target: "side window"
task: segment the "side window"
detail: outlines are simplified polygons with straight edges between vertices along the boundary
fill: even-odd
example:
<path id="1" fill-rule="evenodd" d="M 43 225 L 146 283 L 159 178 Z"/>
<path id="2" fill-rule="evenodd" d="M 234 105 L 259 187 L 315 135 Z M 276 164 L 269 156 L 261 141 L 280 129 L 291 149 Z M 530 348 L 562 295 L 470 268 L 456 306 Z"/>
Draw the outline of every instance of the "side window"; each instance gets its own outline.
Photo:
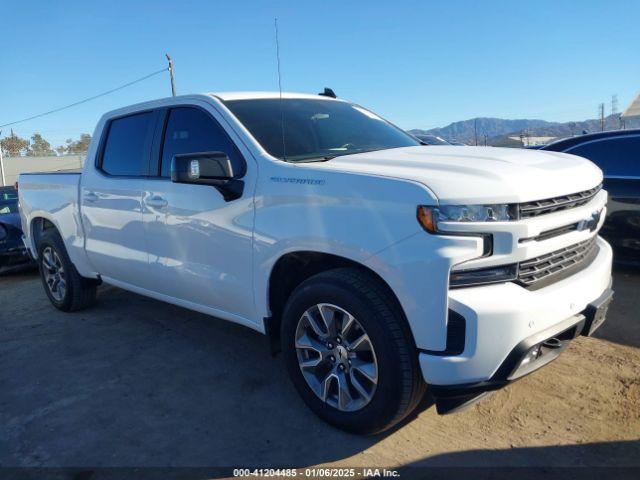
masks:
<path id="1" fill-rule="evenodd" d="M 116 119 L 111 121 L 103 151 L 101 166 L 102 170 L 111 176 L 143 176 L 148 174 L 150 139 L 152 132 L 152 121 L 154 117 L 153 112 L 146 112 Z"/>
<path id="2" fill-rule="evenodd" d="M 625 136 L 623 137 L 604 139 L 583 144 L 566 151 L 569 153 L 587 158 L 599 166 L 603 171 L 606 176 L 640 176 L 640 136 Z"/>
<path id="3" fill-rule="evenodd" d="M 171 161 L 174 155 L 180 154 L 215 151 L 224 152 L 230 159 L 236 173 L 240 174 L 244 173 L 244 163 L 238 151 L 221 126 L 207 113 L 197 108 L 191 107 L 179 107 L 170 110 L 168 118 L 162 151 L 161 174 L 164 178 L 170 176 Z"/>

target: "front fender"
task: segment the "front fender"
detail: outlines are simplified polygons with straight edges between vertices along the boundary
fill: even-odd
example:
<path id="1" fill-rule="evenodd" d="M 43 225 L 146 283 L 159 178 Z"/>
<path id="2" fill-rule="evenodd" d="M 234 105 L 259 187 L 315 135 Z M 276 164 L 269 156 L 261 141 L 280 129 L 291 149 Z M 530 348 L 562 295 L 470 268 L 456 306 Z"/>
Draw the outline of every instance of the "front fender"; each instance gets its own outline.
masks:
<path id="1" fill-rule="evenodd" d="M 366 266 L 383 278 L 397 295 L 413 329 L 419 332 L 420 343 L 421 348 L 444 348 L 446 333 L 440 340 L 442 325 L 446 326 L 448 272 L 453 260 L 441 260 L 441 255 L 448 255 L 459 262 L 461 252 L 444 251 L 462 244 L 470 258 L 477 254 L 478 240 L 447 240 L 431 236 L 422 230 L 416 219 L 417 205 L 438 203 L 430 191 L 420 184 L 405 180 L 361 174 L 335 172 L 280 162 L 266 162 L 261 174 L 267 177 L 258 184 L 255 200 L 254 254 L 254 291 L 257 313 L 263 317 L 270 317 L 268 297 L 270 275 L 278 259 L 291 252 L 306 251 L 335 255 Z M 430 311 L 429 316 L 439 320 L 446 319 L 436 331 L 423 326 L 433 320 L 425 317 L 425 310 Z"/>

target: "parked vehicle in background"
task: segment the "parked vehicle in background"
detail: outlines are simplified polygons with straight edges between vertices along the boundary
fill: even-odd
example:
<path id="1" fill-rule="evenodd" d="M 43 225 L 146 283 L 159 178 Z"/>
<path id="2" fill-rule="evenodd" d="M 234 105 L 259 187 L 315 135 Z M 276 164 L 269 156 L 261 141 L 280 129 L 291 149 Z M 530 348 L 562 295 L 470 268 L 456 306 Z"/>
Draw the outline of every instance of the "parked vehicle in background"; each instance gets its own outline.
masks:
<path id="1" fill-rule="evenodd" d="M 21 222 L 18 207 L 18 193 L 15 187 L 0 187 L 0 273 L 4 273 L 15 268 L 30 264 L 32 260 L 22 240 L 23 233 L 21 227 Z"/>
<path id="2" fill-rule="evenodd" d="M 564 139 L 542 147 L 541 150 L 570 153 L 589 159 L 603 170 L 604 178 L 604 187 L 609 193 L 606 221 L 601 231 L 602 236 L 606 238 L 614 249 L 614 261 L 618 263 L 640 266 L 640 129 L 595 133 Z"/>
<path id="3" fill-rule="evenodd" d="M 91 305 L 99 281 L 247 326 L 267 335 L 274 350 L 281 349 L 293 383 L 308 406 L 327 422 L 352 432 L 375 433 L 397 424 L 419 405 L 428 383 L 439 413 L 449 413 L 551 362 L 578 335 L 590 335 L 602 324 L 611 296 L 611 248 L 598 234 L 608 194 L 600 188 L 603 174 L 593 163 L 579 157 L 547 152 L 482 147 L 424 146 L 412 136 L 360 106 L 334 98 L 306 94 L 250 92 L 181 96 L 135 105 L 105 114 L 97 125 L 82 174 L 24 174 L 19 177 L 20 207 L 28 247 L 38 259 L 43 285 L 52 305 L 67 312 Z"/>
<path id="4" fill-rule="evenodd" d="M 429 145 L 452 145 L 442 138 L 434 135 L 428 134 L 411 134 L 416 138 L 424 144 Z"/>

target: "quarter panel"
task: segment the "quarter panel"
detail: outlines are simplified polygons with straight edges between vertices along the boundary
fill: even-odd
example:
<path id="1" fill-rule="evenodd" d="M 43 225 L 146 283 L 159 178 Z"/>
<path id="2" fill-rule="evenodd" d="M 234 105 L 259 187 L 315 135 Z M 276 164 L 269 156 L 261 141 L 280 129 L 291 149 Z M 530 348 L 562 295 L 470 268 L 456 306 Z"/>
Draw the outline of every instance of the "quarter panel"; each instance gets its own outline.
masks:
<path id="1" fill-rule="evenodd" d="M 21 174 L 19 180 L 19 190 L 20 212 L 26 243 L 33 255 L 37 258 L 37 251 L 33 234 L 33 221 L 38 218 L 44 218 L 53 224 L 61 235 L 70 258 L 76 268 L 81 275 L 88 277 L 95 277 L 95 272 L 88 262 L 84 250 L 84 233 L 77 204 L 80 174 L 53 174 Z"/>

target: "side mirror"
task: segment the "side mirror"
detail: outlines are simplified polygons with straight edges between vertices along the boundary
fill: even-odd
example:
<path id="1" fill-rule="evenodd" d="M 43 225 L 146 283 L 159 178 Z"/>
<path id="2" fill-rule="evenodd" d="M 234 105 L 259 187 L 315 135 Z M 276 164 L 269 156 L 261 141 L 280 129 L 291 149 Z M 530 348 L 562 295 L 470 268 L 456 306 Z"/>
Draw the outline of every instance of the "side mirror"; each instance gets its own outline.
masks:
<path id="1" fill-rule="evenodd" d="M 214 186 L 221 192 L 226 201 L 234 200 L 242 196 L 244 181 L 235 178 L 232 163 L 226 154 L 222 152 L 201 152 L 199 153 L 180 154 L 173 156 L 171 164 L 171 182 Z"/>

